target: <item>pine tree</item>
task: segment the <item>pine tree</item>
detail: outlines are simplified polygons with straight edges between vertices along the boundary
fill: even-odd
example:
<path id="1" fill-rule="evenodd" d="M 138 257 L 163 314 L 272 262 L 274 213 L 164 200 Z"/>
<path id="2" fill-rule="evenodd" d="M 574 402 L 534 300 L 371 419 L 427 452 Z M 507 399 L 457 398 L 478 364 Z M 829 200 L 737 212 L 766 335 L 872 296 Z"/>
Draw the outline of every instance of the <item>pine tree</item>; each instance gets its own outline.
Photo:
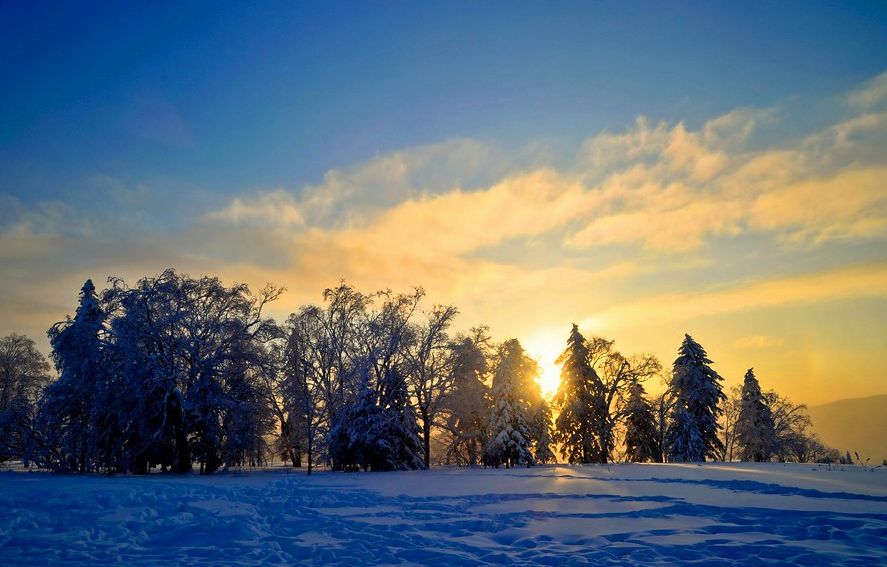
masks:
<path id="1" fill-rule="evenodd" d="M 761 392 L 760 385 L 751 368 L 745 374 L 741 395 L 741 409 L 735 427 L 736 439 L 741 448 L 740 458 L 745 461 L 764 462 L 770 460 L 775 444 L 775 429 L 773 415 L 770 408 L 766 403 Z"/>
<path id="2" fill-rule="evenodd" d="M 103 382 L 106 377 L 102 374 L 100 334 L 103 328 L 105 318 L 91 280 L 87 280 L 81 290 L 79 304 L 74 317 L 52 327 L 49 332 L 50 343 L 53 349 L 51 357 L 59 373 L 59 379 L 47 388 L 38 411 L 37 421 L 42 434 L 41 449 L 37 458 L 41 465 L 55 470 L 84 472 L 96 470 L 103 465 L 110 467 L 110 447 L 113 441 L 109 438 L 114 426 L 109 422 L 106 402 L 110 402 L 112 394 Z"/>
<path id="3" fill-rule="evenodd" d="M 560 385 L 553 401 L 554 405 L 559 409 L 554 438 L 560 445 L 562 453 L 570 463 L 590 463 L 597 460 L 599 449 L 594 432 L 596 402 L 594 393 L 600 380 L 589 362 L 589 353 L 585 339 L 574 324 L 567 342 L 567 347 L 558 359 L 558 363 L 562 365 Z"/>
<path id="4" fill-rule="evenodd" d="M 685 407 L 680 406 L 673 414 L 673 419 L 666 436 L 666 440 L 669 450 L 669 460 L 676 463 L 689 462 L 699 462 L 704 460 L 706 446 L 694 418 Z"/>
<path id="5" fill-rule="evenodd" d="M 719 403 L 727 398 L 722 391 L 721 376 L 711 368 L 712 361 L 708 359 L 705 350 L 690 335 L 686 335 L 674 364 L 671 386 L 677 398 L 675 406 L 669 439 L 681 447 L 681 451 L 670 444 L 669 454 L 684 461 L 701 462 L 707 457 L 715 458 L 723 452 L 723 446 L 718 434 L 718 417 L 720 413 Z M 680 416 L 683 421 L 678 428 L 678 417 L 682 412 L 687 415 Z M 701 441 L 701 445 L 694 442 L 697 436 Z"/>
<path id="6" fill-rule="evenodd" d="M 534 363 L 525 354 L 519 342 L 515 339 L 510 339 L 500 348 L 499 361 L 494 374 L 492 394 L 493 406 L 489 424 L 489 440 L 485 450 L 485 462 L 494 466 L 503 464 L 507 467 L 516 466 L 530 466 L 535 462 L 530 450 L 530 433 L 527 416 L 528 408 L 526 402 L 520 398 L 519 378 L 529 362 Z"/>
<path id="7" fill-rule="evenodd" d="M 549 404 L 542 398 L 535 405 L 533 409 L 533 414 L 530 423 L 531 435 L 533 439 L 533 454 L 536 462 L 541 464 L 554 463 L 557 459 L 552 448 L 553 444 L 551 433 L 552 428 L 551 411 Z"/>
<path id="8" fill-rule="evenodd" d="M 657 428 L 656 418 L 650 404 L 644 397 L 645 392 L 641 383 L 637 380 L 631 387 L 628 401 L 625 409 L 626 429 L 626 436 L 625 440 L 627 459 L 632 462 L 657 462 L 660 458 L 661 450 Z"/>
<path id="9" fill-rule="evenodd" d="M 387 466 L 393 470 L 413 470 L 426 468 L 424 448 L 420 436 L 420 429 L 416 416 L 416 410 L 410 401 L 406 380 L 395 373 L 392 374 L 393 382 L 387 389 L 390 394 L 388 403 L 383 412 L 386 420 L 386 432 L 387 442 L 393 451 Z"/>
<path id="10" fill-rule="evenodd" d="M 409 402 L 405 380 L 393 378 L 397 373 L 390 374 L 391 383 L 381 391 L 386 392 L 384 399 L 380 398 L 379 392 L 372 386 L 365 362 L 360 366 L 361 382 L 358 396 L 354 404 L 345 407 L 335 419 L 329 435 L 329 447 L 334 469 L 347 470 L 358 468 L 375 471 L 414 470 L 424 467 L 423 448 L 419 436 L 419 429 L 414 410 Z"/>
<path id="11" fill-rule="evenodd" d="M 487 429 L 490 412 L 490 389 L 484 380 L 489 372 L 487 351 L 490 340 L 487 327 L 472 328 L 472 335 L 460 337 L 451 347 L 453 382 L 453 387 L 444 400 L 444 404 L 448 415 L 445 427 L 451 438 L 444 457 L 446 463 L 454 462 L 471 466 L 479 463 L 487 440 Z"/>
<path id="12" fill-rule="evenodd" d="M 329 450 L 334 470 L 355 470 L 359 467 L 365 470 L 382 468 L 388 460 L 388 448 L 384 444 L 383 421 L 380 416 L 380 409 L 377 404 L 373 390 L 369 387 L 367 373 L 363 368 L 360 387 L 357 399 L 353 405 L 345 407 L 335 416 L 329 435 Z"/>

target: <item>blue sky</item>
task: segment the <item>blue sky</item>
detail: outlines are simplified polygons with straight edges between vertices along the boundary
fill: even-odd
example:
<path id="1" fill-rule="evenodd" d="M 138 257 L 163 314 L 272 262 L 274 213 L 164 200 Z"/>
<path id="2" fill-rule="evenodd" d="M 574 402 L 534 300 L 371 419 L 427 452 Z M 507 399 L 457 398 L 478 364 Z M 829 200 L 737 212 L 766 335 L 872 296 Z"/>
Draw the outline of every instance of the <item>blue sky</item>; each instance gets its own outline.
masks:
<path id="1" fill-rule="evenodd" d="M 486 322 L 499 339 L 517 335 L 556 383 L 554 361 L 574 321 L 586 332 L 614 338 L 624 351 L 657 353 L 667 365 L 685 332 L 698 336 L 731 384 L 753 365 L 763 383 L 807 402 L 887 392 L 887 189 L 887 3 L 539 3 L 321 2 L 315 3 L 109 5 L 13 3 L 2 7 L 0 30 L 0 335 L 24 331 L 46 349 L 45 329 L 70 313 L 83 280 L 121 276 L 130 282 L 168 267 L 261 286 L 268 280 L 289 288 L 273 315 L 284 317 L 342 277 L 364 290 L 425 285 L 431 301 L 458 305 L 460 328 Z"/>
<path id="2" fill-rule="evenodd" d="M 700 2 L 650 3 L 502 3 L 280 2 L 249 10 L 237 5 L 160 3 L 66 4 L 9 3 L 0 24 L 0 108 L 0 190 L 28 200 L 76 190 L 77 183 L 100 172 L 127 180 L 193 184 L 212 193 L 231 194 L 251 187 L 298 186 L 319 181 L 324 172 L 402 148 L 467 137 L 512 147 L 543 141 L 558 150 L 572 147 L 591 132 L 621 128 L 639 115 L 694 124 L 741 106 L 769 106 L 787 99 L 835 94 L 882 71 L 887 51 L 887 6 L 882 2 L 864 4 L 789 2 L 733 5 Z"/>

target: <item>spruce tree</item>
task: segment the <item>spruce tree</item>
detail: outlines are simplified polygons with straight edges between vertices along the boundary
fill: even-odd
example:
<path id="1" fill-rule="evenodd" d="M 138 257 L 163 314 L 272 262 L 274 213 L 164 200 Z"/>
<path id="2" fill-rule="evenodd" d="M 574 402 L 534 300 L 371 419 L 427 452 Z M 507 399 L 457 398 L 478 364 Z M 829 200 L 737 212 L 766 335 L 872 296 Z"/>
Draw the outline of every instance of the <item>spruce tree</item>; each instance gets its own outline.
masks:
<path id="1" fill-rule="evenodd" d="M 553 442 L 551 436 L 552 423 L 551 420 L 551 410 L 549 405 L 544 399 L 540 399 L 538 403 L 534 406 L 533 416 L 531 420 L 531 432 L 533 439 L 533 452 L 536 463 L 544 464 L 557 462 L 556 456 L 553 451 Z"/>
<path id="2" fill-rule="evenodd" d="M 735 427 L 736 439 L 741 448 L 740 453 L 740 458 L 745 461 L 764 462 L 770 460 L 775 442 L 775 431 L 773 415 L 770 408 L 764 401 L 759 383 L 750 367 L 745 375 L 741 395 L 741 409 Z"/>
<path id="3" fill-rule="evenodd" d="M 666 437 L 669 453 L 669 461 L 674 463 L 697 462 L 704 460 L 706 446 L 694 418 L 684 406 L 679 405 L 673 414 L 672 421 L 669 427 Z"/>
<path id="4" fill-rule="evenodd" d="M 716 458 L 724 449 L 718 434 L 718 417 L 720 413 L 719 403 L 727 398 L 722 391 L 721 376 L 710 367 L 712 363 L 702 346 L 689 335 L 685 335 L 678 357 L 674 362 L 671 386 L 676 398 L 668 437 L 670 441 L 668 452 L 674 458 L 686 462 L 702 462 L 707 457 Z M 697 436 L 701 443 L 696 442 Z"/>
<path id="5" fill-rule="evenodd" d="M 661 449 L 658 438 L 657 423 L 651 405 L 644 397 L 645 391 L 641 383 L 637 381 L 631 385 L 629 397 L 625 410 L 626 428 L 626 436 L 625 440 L 627 459 L 632 462 L 654 462 L 659 460 L 661 453 Z"/>
<path id="6" fill-rule="evenodd" d="M 485 348 L 489 341 L 488 328 L 481 327 L 472 330 L 473 335 L 461 337 L 451 346 L 451 354 L 453 358 L 453 385 L 444 402 L 448 415 L 445 428 L 452 437 L 443 459 L 447 463 L 454 462 L 471 466 L 479 463 L 486 440 L 490 411 L 490 388 L 484 380 L 489 373 L 488 357 Z"/>
<path id="7" fill-rule="evenodd" d="M 510 339 L 500 348 L 499 361 L 494 374 L 492 391 L 493 405 L 489 423 L 489 439 L 485 452 L 485 462 L 494 466 L 503 464 L 507 467 L 516 466 L 531 466 L 535 461 L 530 449 L 530 440 L 531 434 L 528 423 L 528 406 L 520 396 L 519 378 L 529 359 L 517 339 Z"/>
<path id="8" fill-rule="evenodd" d="M 594 433 L 595 385 L 600 382 L 589 361 L 589 353 L 585 339 L 574 323 L 567 342 L 567 347 L 557 361 L 562 367 L 560 384 L 553 401 L 554 405 L 559 409 L 554 438 L 560 445 L 562 455 L 571 463 L 587 463 L 594 462 L 598 451 Z"/>
<path id="9" fill-rule="evenodd" d="M 111 393 L 104 387 L 102 374 L 100 336 L 105 318 L 91 280 L 87 280 L 81 290 L 79 304 L 74 317 L 52 327 L 48 333 L 52 350 L 51 357 L 59 373 L 59 379 L 47 388 L 38 412 L 37 421 L 42 437 L 38 460 L 41 465 L 55 470 L 84 472 L 95 470 L 102 465 L 110 466 L 109 446 L 111 442 L 108 438 L 113 428 L 107 421 L 109 413 L 103 402 L 110 402 Z"/>

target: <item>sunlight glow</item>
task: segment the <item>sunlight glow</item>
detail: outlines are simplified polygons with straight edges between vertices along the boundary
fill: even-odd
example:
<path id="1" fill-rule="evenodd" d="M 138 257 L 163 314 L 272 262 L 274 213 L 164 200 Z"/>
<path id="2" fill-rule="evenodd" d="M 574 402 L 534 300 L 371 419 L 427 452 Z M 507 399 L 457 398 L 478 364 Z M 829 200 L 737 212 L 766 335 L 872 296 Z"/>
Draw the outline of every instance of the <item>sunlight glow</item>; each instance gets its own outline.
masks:
<path id="1" fill-rule="evenodd" d="M 524 347 L 540 366 L 541 372 L 537 379 L 542 391 L 543 396 L 547 399 L 551 399 L 558 389 L 560 382 L 560 368 L 555 362 L 565 347 L 564 341 L 556 331 L 537 334 L 523 341 Z"/>

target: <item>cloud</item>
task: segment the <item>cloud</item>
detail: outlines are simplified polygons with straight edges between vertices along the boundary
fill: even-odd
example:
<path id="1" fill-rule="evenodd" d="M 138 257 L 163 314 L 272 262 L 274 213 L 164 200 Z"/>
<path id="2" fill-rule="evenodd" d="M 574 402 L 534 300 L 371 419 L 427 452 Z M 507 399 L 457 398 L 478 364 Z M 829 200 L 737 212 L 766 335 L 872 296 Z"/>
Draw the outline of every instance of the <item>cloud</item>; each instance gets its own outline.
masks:
<path id="1" fill-rule="evenodd" d="M 836 239 L 869 238 L 887 234 L 887 167 L 854 169 L 838 172 L 833 177 L 808 179 L 783 186 L 757 196 L 747 209 L 749 226 L 755 230 L 779 232 L 790 242 L 821 244 L 826 241 Z"/>
<path id="2" fill-rule="evenodd" d="M 105 213 L 73 201 L 23 202 L 0 195 L 0 254 L 5 261 L 1 284 L 7 289 L 0 320 L 14 321 L 42 296 L 63 297 L 68 304 L 81 279 L 115 274 L 134 279 L 171 265 L 194 274 L 207 272 L 256 285 L 272 280 L 291 289 L 280 309 L 317 299 L 319 291 L 343 276 L 364 289 L 422 284 L 440 301 L 457 303 L 476 322 L 525 327 L 578 318 L 586 312 L 600 325 L 631 326 L 650 320 L 668 321 L 852 296 L 883 297 L 883 253 L 871 252 L 887 235 L 887 155 L 887 115 L 876 108 L 883 76 L 848 96 L 848 106 L 824 128 L 793 139 L 755 140 L 760 127 L 778 128 L 781 113 L 773 109 L 739 108 L 696 127 L 640 117 L 622 132 L 600 132 L 582 143 L 575 163 L 554 168 L 534 143 L 512 153 L 483 141 L 457 139 L 386 154 L 361 164 L 330 170 L 319 183 L 299 188 L 254 189 L 220 204 L 199 195 L 199 189 L 168 184 L 125 183 L 99 174 L 89 181 L 114 202 Z M 772 277 L 786 257 L 807 259 L 810 274 L 779 279 Z M 194 214 L 172 227 L 159 222 L 166 215 Z M 844 258 L 848 246 L 856 246 L 853 258 Z M 861 262 L 858 268 L 841 267 L 851 260 Z"/>
<path id="3" fill-rule="evenodd" d="M 884 72 L 864 83 L 859 87 L 851 91 L 847 96 L 847 101 L 850 106 L 863 109 L 871 109 L 883 105 L 887 100 L 887 72 Z"/>
<path id="4" fill-rule="evenodd" d="M 304 215 L 299 204 L 291 194 L 281 188 L 273 191 L 260 192 L 248 197 L 235 197 L 225 208 L 207 213 L 203 218 L 207 221 L 220 221 L 238 226 L 247 225 L 290 227 L 298 227 L 305 223 Z"/>
<path id="5" fill-rule="evenodd" d="M 629 327 L 640 324 L 674 322 L 770 307 L 779 307 L 823 301 L 834 301 L 839 299 L 872 297 L 887 298 L 887 262 L 842 267 L 792 276 L 738 283 L 724 289 L 655 295 L 619 305 L 601 313 L 591 315 L 595 320 L 605 319 L 609 325 L 616 327 Z"/>

